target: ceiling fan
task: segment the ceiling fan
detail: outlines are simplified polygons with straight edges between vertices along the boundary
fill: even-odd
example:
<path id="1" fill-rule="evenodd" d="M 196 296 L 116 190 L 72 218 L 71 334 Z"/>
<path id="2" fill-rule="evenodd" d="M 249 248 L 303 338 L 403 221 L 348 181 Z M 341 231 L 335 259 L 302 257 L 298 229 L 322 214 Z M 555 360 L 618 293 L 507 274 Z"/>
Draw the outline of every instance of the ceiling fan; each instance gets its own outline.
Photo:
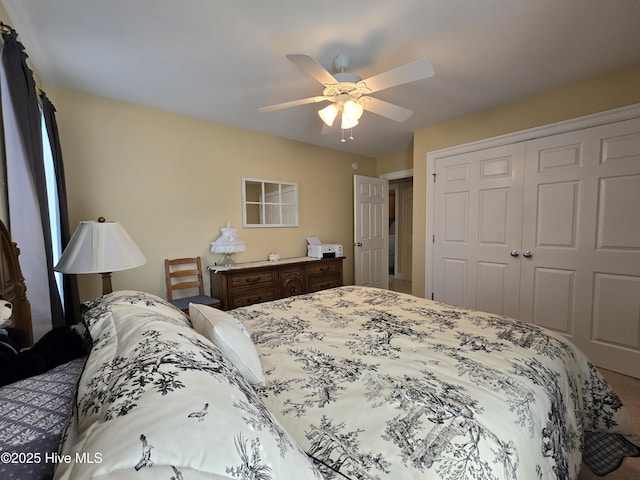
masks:
<path id="1" fill-rule="evenodd" d="M 398 122 L 404 122 L 414 113 L 409 109 L 369 96 L 373 93 L 396 86 L 431 77 L 435 72 L 430 62 L 425 59 L 416 60 L 363 80 L 356 74 L 344 71 L 350 66 L 351 60 L 349 56 L 341 54 L 335 57 L 333 64 L 338 73 L 332 74 L 308 54 L 287 54 L 286 57 L 323 85 L 324 89 L 322 95 L 310 97 L 259 108 L 260 112 L 269 112 L 307 104 L 327 101 L 331 103 L 318 112 L 325 124 L 322 133 L 329 133 L 328 127 L 332 127 L 336 118 L 341 114 L 341 129 L 350 129 L 357 125 L 364 110 L 380 115 Z"/>

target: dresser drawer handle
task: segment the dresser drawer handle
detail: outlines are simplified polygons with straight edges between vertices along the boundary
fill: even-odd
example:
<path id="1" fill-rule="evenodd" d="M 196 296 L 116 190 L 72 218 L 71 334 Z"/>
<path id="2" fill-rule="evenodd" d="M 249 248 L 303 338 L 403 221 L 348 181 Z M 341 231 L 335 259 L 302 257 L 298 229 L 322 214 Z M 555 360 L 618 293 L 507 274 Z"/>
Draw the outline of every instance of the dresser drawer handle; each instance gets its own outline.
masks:
<path id="1" fill-rule="evenodd" d="M 256 277 L 252 278 L 246 278 L 245 281 L 246 283 L 251 284 L 255 284 L 260 282 L 260 277 Z"/>
<path id="2" fill-rule="evenodd" d="M 326 272 L 331 270 L 331 268 L 329 267 L 321 267 L 318 269 L 322 272 Z"/>

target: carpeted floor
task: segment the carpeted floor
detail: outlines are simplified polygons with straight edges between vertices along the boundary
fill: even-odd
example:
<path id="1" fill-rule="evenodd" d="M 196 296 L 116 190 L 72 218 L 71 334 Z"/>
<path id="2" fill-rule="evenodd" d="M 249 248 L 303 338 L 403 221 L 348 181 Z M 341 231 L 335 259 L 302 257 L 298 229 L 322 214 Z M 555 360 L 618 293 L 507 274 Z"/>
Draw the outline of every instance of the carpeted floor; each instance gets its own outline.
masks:
<path id="1" fill-rule="evenodd" d="M 404 280 L 396 279 L 393 275 L 389 275 L 389 290 L 405 293 L 412 294 L 412 286 L 410 280 Z"/>
<path id="2" fill-rule="evenodd" d="M 613 372 L 605 370 L 601 370 L 607 381 L 610 384 L 621 399 L 625 407 L 629 409 L 629 413 L 638 432 L 640 433 L 640 380 Z M 599 477 L 593 474 L 585 467 L 581 470 L 578 480 L 589 480 L 605 478 L 608 480 L 636 480 L 640 479 L 640 457 L 625 459 L 621 467 L 605 477 Z"/>

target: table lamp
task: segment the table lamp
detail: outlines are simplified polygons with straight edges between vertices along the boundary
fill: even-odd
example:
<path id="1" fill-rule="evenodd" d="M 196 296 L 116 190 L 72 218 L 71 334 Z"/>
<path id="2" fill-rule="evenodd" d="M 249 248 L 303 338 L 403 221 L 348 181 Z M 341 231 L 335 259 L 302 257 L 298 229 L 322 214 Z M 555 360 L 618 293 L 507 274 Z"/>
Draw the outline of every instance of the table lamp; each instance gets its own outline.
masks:
<path id="1" fill-rule="evenodd" d="M 244 242 L 237 237 L 236 230 L 235 228 L 231 228 L 229 223 L 227 223 L 227 227 L 221 229 L 222 234 L 218 239 L 211 243 L 211 252 L 225 255 L 222 261 L 216 265 L 225 266 L 235 265 L 233 259 L 231 258 L 233 253 L 241 252 L 246 250 L 246 246 Z"/>
<path id="2" fill-rule="evenodd" d="M 134 268 L 145 264 L 147 260 L 119 222 L 105 220 L 102 216 L 96 221 L 82 221 L 74 233 L 54 270 L 67 274 L 81 274 L 98 273 L 102 274 L 103 294 L 112 293 L 111 272 Z"/>

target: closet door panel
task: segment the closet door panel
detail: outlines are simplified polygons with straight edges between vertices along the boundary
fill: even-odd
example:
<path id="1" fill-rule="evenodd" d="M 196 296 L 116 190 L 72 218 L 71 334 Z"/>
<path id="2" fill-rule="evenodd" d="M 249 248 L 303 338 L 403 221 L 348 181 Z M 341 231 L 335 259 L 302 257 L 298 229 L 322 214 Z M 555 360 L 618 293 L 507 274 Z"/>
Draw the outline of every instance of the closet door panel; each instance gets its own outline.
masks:
<path id="1" fill-rule="evenodd" d="M 522 184 L 524 153 L 524 144 L 516 144 L 437 160 L 435 181 L 436 197 L 434 224 L 434 299 L 452 304 L 515 317 L 518 311 L 519 268 L 519 258 L 510 255 L 510 251 L 519 248 L 521 240 Z"/>
<path id="2" fill-rule="evenodd" d="M 597 231 L 597 249 L 602 250 L 625 250 L 640 251 L 640 224 L 638 220 L 640 204 L 640 175 L 625 175 L 600 179 L 599 192 L 599 209 Z"/>
<path id="3" fill-rule="evenodd" d="M 507 296 L 509 293 L 509 287 L 506 283 L 508 276 L 509 265 L 506 263 L 489 262 L 479 261 L 477 265 L 477 277 L 476 281 L 477 301 L 477 309 L 483 311 L 503 313 L 508 308 L 509 300 Z"/>
<path id="4" fill-rule="evenodd" d="M 537 186 L 536 199 L 536 220 L 535 230 L 536 234 L 535 241 L 531 242 L 535 247 L 564 248 L 576 248 L 576 234 L 578 215 L 579 181 L 566 181 L 541 184 Z"/>
<path id="5" fill-rule="evenodd" d="M 507 245 L 508 241 L 508 220 L 510 201 L 509 195 L 510 191 L 510 187 L 501 187 L 503 188 L 484 189 L 479 191 L 479 201 L 478 210 L 479 214 L 478 229 L 478 243 L 486 245 Z"/>
<path id="6" fill-rule="evenodd" d="M 441 288 L 442 296 L 438 296 L 437 300 L 451 305 L 462 306 L 466 303 L 467 295 L 466 287 L 467 285 L 467 261 L 463 259 L 449 258 L 441 258 L 439 264 L 441 265 L 442 277 L 442 286 Z"/>
<path id="7" fill-rule="evenodd" d="M 640 213 L 640 118 L 529 141 L 526 147 L 522 250 L 531 252 L 530 256 L 522 258 L 520 319 L 557 330 L 572 339 L 596 365 L 640 378 Z"/>
<path id="8" fill-rule="evenodd" d="M 538 267 L 533 270 L 534 275 L 533 282 L 534 283 L 532 323 L 555 330 L 566 335 L 571 335 L 574 326 L 575 284 L 576 271 L 572 270 Z"/>
<path id="9" fill-rule="evenodd" d="M 640 277 L 606 274 L 595 274 L 594 285 L 592 340 L 604 344 L 640 351 L 640 325 L 638 321 L 638 315 L 640 311 Z"/>
<path id="10" fill-rule="evenodd" d="M 598 143 L 589 131 L 577 131 L 564 134 L 541 138 L 527 142 L 525 149 L 525 167 L 522 250 L 529 253 L 522 258 L 519 319 L 557 330 L 575 341 L 579 325 L 576 321 L 577 315 L 584 315 L 578 298 L 582 297 L 586 288 L 581 267 L 592 248 L 589 244 L 595 233 L 595 216 L 589 205 L 595 199 L 591 177 L 594 160 L 598 155 Z"/>

